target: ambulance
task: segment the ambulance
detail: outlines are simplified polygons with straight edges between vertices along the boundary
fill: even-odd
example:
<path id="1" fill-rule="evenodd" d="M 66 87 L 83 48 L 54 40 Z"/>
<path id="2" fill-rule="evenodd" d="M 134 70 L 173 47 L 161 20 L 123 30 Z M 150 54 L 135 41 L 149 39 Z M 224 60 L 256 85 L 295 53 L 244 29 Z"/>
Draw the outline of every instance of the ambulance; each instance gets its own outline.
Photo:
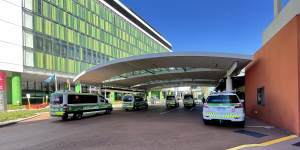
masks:
<path id="1" fill-rule="evenodd" d="M 203 121 L 205 125 L 209 124 L 212 121 L 218 120 L 221 123 L 225 121 L 230 121 L 236 123 L 241 127 L 244 127 L 245 123 L 245 110 L 243 106 L 244 100 L 239 99 L 239 97 L 233 92 L 215 92 L 211 94 L 210 94 L 203 105 Z"/>

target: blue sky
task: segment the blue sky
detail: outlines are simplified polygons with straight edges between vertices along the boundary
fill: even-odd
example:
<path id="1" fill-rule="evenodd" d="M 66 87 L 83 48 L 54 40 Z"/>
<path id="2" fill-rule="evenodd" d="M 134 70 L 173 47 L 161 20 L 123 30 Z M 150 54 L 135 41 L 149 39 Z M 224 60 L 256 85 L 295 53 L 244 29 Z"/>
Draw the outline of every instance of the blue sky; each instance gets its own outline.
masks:
<path id="1" fill-rule="evenodd" d="M 150 24 L 164 36 L 173 46 L 173 51 L 179 52 L 188 51 L 204 51 L 252 54 L 262 46 L 262 33 L 264 30 L 273 19 L 273 0 L 189 0 L 185 1 L 181 0 L 121 0 L 124 4 L 135 11 L 140 16 Z M 285 4 L 287 0 L 283 0 Z"/>

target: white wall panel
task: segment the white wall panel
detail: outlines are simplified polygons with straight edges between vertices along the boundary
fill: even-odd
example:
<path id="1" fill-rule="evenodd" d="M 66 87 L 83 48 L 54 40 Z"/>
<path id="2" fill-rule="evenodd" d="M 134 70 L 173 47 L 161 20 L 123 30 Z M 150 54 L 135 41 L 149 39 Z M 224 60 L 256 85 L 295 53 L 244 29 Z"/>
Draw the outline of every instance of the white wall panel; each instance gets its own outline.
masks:
<path id="1" fill-rule="evenodd" d="M 23 59 L 22 38 L 22 0 L 0 0 L 0 70 L 5 70 L 9 71 L 22 72 L 23 70 Z"/>

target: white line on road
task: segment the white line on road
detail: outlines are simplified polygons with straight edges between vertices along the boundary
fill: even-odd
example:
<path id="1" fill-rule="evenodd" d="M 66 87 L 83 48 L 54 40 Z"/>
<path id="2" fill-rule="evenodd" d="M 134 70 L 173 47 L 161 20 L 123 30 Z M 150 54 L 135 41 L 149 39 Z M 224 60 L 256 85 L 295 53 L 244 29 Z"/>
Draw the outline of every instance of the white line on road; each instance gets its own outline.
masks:
<path id="1" fill-rule="evenodd" d="M 194 107 L 189 110 L 192 111 L 197 107 Z"/>
<path id="2" fill-rule="evenodd" d="M 254 128 L 264 128 L 268 129 L 275 128 L 272 126 L 247 126 L 245 127 Z"/>
<path id="3" fill-rule="evenodd" d="M 174 109 L 160 113 L 160 115 L 166 114 L 173 111 L 178 110 L 180 108 L 176 108 Z"/>

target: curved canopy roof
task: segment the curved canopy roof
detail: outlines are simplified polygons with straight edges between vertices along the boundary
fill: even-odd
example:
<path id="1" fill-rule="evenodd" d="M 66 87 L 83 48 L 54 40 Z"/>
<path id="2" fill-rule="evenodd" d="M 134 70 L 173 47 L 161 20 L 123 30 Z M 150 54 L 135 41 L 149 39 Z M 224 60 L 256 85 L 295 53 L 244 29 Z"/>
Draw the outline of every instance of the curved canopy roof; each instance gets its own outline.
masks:
<path id="1" fill-rule="evenodd" d="M 190 82 L 198 79 L 197 83 L 201 84 L 201 83 L 205 84 L 216 85 L 219 80 L 224 78 L 228 70 L 236 63 L 235 69 L 232 74 L 235 75 L 251 61 L 251 56 L 246 55 L 223 53 L 209 53 L 205 52 L 199 53 L 181 53 L 175 52 L 167 53 L 148 54 L 146 55 L 136 56 L 118 59 L 111 61 L 105 64 L 100 64 L 93 67 L 88 70 L 84 71 L 74 78 L 74 82 L 79 82 L 93 84 L 113 84 L 131 87 L 138 87 L 138 85 L 142 85 L 149 84 L 153 85 L 166 84 L 162 82 L 152 83 L 156 81 L 167 81 L 183 79 L 189 79 L 190 81 L 181 81 L 181 83 L 192 83 Z M 141 86 L 141 88 L 152 87 L 154 86 Z"/>

